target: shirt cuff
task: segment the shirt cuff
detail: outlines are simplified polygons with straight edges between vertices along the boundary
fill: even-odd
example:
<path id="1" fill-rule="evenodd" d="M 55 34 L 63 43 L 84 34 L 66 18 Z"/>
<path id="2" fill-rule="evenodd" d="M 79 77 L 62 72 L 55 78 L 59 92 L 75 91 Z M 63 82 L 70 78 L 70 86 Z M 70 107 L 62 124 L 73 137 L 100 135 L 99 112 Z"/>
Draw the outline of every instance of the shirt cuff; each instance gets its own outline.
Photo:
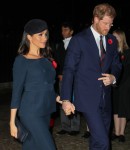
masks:
<path id="1" fill-rule="evenodd" d="M 116 79 L 115 76 L 112 84 L 116 84 Z"/>

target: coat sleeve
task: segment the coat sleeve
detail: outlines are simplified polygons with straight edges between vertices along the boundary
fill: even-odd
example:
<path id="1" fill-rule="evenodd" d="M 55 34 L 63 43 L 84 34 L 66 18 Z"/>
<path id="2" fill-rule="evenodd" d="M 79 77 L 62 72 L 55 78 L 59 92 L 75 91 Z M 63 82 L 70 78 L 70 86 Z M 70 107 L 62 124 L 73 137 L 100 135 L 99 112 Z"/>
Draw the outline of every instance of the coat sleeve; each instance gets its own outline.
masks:
<path id="1" fill-rule="evenodd" d="M 11 104 L 11 108 L 16 108 L 18 109 L 20 105 L 22 93 L 24 88 L 24 82 L 26 77 L 27 67 L 26 60 L 25 60 L 22 58 L 18 56 L 17 58 L 16 56 L 16 58 L 13 65 L 13 82 L 12 97 Z"/>

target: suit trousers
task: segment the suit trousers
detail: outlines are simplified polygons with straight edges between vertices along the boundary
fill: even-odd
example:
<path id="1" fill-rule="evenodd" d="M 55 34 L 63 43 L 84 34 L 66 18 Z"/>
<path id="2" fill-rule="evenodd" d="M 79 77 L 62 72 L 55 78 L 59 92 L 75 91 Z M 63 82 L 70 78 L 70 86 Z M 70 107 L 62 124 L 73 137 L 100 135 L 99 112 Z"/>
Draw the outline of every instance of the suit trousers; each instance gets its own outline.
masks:
<path id="1" fill-rule="evenodd" d="M 88 149 L 93 150 L 110 150 L 110 143 L 109 136 L 109 132 L 111 121 L 111 117 L 110 112 L 102 108 L 99 108 L 96 112 L 95 109 L 92 113 L 84 112 L 83 111 L 83 115 L 87 122 L 88 126 L 89 129 L 91 134 L 90 139 L 90 143 L 89 147 L 91 147 Z"/>

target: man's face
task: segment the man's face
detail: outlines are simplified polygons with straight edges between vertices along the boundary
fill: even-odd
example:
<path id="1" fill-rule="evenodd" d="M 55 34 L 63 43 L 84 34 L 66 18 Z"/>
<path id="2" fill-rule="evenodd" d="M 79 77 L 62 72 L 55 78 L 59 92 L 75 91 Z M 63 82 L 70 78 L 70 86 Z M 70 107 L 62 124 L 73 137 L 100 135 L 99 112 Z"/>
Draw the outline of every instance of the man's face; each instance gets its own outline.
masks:
<path id="1" fill-rule="evenodd" d="M 61 31 L 62 29 L 62 34 L 63 38 L 68 38 L 72 36 L 73 32 L 73 30 L 72 30 L 68 27 L 62 27 Z"/>
<path id="2" fill-rule="evenodd" d="M 110 29 L 113 25 L 113 18 L 112 18 L 109 16 L 104 16 L 102 20 L 97 17 L 94 18 L 93 26 L 96 31 L 100 34 L 105 35 L 107 35 Z"/>

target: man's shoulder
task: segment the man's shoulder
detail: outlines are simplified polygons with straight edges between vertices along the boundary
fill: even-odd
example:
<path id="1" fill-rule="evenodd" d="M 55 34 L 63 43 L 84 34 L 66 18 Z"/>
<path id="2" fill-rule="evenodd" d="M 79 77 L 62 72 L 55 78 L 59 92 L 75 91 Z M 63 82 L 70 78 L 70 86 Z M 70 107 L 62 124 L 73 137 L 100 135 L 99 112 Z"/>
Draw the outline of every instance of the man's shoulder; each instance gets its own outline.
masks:
<path id="1" fill-rule="evenodd" d="M 90 28 L 84 28 L 86 29 L 82 29 L 81 31 L 74 35 L 75 36 L 77 36 L 85 34 L 90 31 Z"/>
<path id="2" fill-rule="evenodd" d="M 90 28 L 86 28 L 77 33 L 71 38 L 74 39 L 83 39 L 87 37 L 90 37 L 90 34 L 92 34 Z"/>
<path id="3" fill-rule="evenodd" d="M 110 37 L 112 39 L 116 39 L 116 38 L 113 34 L 109 33 L 108 32 L 107 36 L 110 40 Z"/>

